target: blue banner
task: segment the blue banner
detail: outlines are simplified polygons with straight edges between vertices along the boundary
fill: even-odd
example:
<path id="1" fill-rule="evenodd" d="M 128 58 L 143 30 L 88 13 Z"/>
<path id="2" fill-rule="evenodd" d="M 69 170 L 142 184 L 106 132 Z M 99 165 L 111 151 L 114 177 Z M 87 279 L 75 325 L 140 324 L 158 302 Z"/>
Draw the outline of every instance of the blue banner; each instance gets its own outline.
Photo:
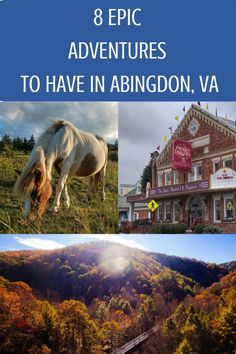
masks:
<path id="1" fill-rule="evenodd" d="M 177 1 L 169 0 L 128 0 L 102 0 L 98 1 L 90 0 L 83 1 L 75 0 L 66 1 L 46 0 L 0 0 L 0 33 L 1 39 L 0 62 L 0 100 L 79 101 L 195 101 L 199 100 L 224 101 L 236 100 L 235 84 L 236 80 L 235 22 L 236 14 L 236 0 L 200 0 L 196 1 L 182 0 Z"/>

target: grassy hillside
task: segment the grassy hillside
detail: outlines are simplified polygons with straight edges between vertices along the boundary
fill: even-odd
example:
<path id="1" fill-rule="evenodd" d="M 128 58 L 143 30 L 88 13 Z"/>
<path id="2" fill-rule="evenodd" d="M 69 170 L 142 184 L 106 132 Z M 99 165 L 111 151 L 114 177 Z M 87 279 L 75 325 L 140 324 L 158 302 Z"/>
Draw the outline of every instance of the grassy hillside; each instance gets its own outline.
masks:
<path id="1" fill-rule="evenodd" d="M 53 214 L 48 211 L 49 207 L 41 219 L 26 221 L 23 216 L 22 207 L 22 203 L 13 196 L 13 187 L 17 177 L 15 169 L 21 170 L 27 159 L 27 155 L 14 152 L 0 155 L 0 232 L 3 233 L 63 233 L 117 233 L 117 222 L 118 218 L 117 213 L 117 162 L 109 161 L 108 165 L 106 183 L 106 200 L 102 203 L 99 194 L 93 196 L 89 203 L 83 201 L 87 188 L 87 178 L 70 177 L 68 180 L 68 188 L 71 199 L 71 206 L 68 211 L 63 205 L 63 199 L 61 209 L 58 214 Z M 56 173 L 53 179 L 53 186 L 55 187 L 56 177 Z M 52 203 L 53 195 L 49 203 Z"/>

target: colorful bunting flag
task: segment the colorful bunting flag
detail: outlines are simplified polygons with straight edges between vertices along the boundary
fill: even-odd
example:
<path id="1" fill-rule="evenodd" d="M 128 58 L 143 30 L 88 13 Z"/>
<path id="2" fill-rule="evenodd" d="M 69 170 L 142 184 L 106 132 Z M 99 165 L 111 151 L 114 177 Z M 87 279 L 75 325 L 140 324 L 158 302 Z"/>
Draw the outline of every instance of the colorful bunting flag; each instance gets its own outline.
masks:
<path id="1" fill-rule="evenodd" d="M 185 113 L 185 107 L 184 105 L 183 110 Z"/>
<path id="2" fill-rule="evenodd" d="M 200 108 L 201 106 L 201 104 L 199 100 L 197 103 L 197 104 Z"/>
<path id="3" fill-rule="evenodd" d="M 206 110 L 208 111 L 209 108 L 208 103 L 207 103 L 205 107 Z"/>
<path id="4" fill-rule="evenodd" d="M 225 114 L 225 118 L 223 119 L 228 120 L 228 118 L 227 114 Z"/>
<path id="5" fill-rule="evenodd" d="M 167 140 L 167 136 L 165 136 L 167 135 L 163 136 L 163 142 L 166 142 Z"/>
<path id="6" fill-rule="evenodd" d="M 177 115 L 176 117 L 175 115 L 175 119 L 178 123 L 179 121 L 179 115 Z"/>
<path id="7" fill-rule="evenodd" d="M 217 118 L 218 114 L 217 108 L 216 107 L 215 115 Z"/>

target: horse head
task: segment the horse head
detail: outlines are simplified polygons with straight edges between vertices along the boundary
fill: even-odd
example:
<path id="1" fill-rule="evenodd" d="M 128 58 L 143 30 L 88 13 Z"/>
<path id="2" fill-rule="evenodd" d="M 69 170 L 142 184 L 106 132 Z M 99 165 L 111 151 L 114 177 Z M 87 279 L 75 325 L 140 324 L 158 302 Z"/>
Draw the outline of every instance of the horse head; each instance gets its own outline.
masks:
<path id="1" fill-rule="evenodd" d="M 23 196 L 24 200 L 24 213 L 27 218 L 29 216 L 33 208 L 37 208 L 37 213 L 40 217 L 44 213 L 47 203 L 52 193 L 52 189 L 51 185 L 50 180 L 47 174 L 45 160 L 44 152 L 42 149 L 38 149 L 35 153 L 36 154 L 35 159 L 36 161 L 25 168 L 19 176 L 14 188 L 15 192 Z"/>

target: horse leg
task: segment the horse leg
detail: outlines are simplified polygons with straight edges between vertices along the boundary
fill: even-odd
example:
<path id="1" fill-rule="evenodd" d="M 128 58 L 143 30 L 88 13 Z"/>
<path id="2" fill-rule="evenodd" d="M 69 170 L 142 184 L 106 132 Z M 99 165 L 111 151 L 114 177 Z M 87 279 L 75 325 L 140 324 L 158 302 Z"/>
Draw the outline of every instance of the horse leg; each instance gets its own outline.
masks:
<path id="1" fill-rule="evenodd" d="M 56 187 L 56 194 L 54 199 L 53 204 L 50 210 L 51 211 L 57 212 L 59 211 L 60 203 L 61 194 L 66 184 L 67 176 L 68 178 L 68 173 L 63 173 L 63 169 L 58 181 Z"/>
<path id="2" fill-rule="evenodd" d="M 102 186 L 102 200 L 104 201 L 106 199 L 105 186 L 105 181 L 106 173 L 107 163 L 105 163 L 105 164 L 101 171 L 100 172 L 100 178 Z"/>
<path id="3" fill-rule="evenodd" d="M 70 208 L 70 197 L 68 191 L 67 185 L 65 182 L 64 190 L 65 204 L 68 209 Z M 61 169 L 56 163 L 55 166 L 56 171 L 60 177 L 61 171 Z"/>
<path id="4" fill-rule="evenodd" d="M 67 184 L 65 183 L 64 189 L 65 203 L 66 206 L 69 210 L 70 206 L 70 197 L 68 191 Z"/>
<path id="5" fill-rule="evenodd" d="M 106 168 L 106 164 L 101 170 L 94 175 L 88 178 L 91 178 L 91 181 L 89 185 L 88 192 L 89 193 L 94 192 L 95 188 L 98 190 L 100 183 L 102 187 L 102 195 L 101 199 L 102 201 L 105 200 L 106 197 L 105 192 L 105 182 Z M 90 185 L 91 183 L 91 187 Z"/>
<path id="6" fill-rule="evenodd" d="M 87 201 L 89 201 L 91 197 L 91 194 L 93 190 L 93 176 L 89 176 L 88 179 L 88 188 L 86 198 Z"/>

